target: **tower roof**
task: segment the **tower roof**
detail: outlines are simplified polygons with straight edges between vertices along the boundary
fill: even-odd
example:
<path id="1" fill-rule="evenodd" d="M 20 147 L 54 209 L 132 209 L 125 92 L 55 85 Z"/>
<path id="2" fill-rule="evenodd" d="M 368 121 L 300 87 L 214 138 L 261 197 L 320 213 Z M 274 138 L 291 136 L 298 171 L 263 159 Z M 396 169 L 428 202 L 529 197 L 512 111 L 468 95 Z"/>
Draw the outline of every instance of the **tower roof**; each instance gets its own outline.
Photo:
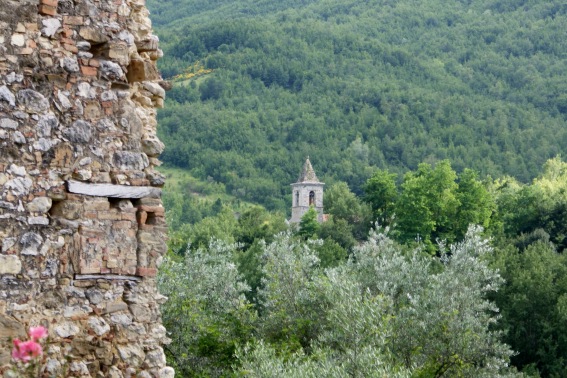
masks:
<path id="1" fill-rule="evenodd" d="M 314 170 L 309 159 L 309 157 L 308 156 L 305 162 L 301 173 L 297 181 L 298 183 L 303 182 L 311 182 L 318 183 L 320 182 L 316 175 Z"/>

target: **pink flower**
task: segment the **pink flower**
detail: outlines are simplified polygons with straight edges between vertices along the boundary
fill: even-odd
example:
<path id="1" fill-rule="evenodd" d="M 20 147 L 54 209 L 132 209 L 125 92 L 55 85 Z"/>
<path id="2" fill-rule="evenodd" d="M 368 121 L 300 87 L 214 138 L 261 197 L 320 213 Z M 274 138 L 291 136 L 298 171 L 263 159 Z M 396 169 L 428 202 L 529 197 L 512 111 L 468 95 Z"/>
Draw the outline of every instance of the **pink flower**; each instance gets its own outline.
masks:
<path id="1" fill-rule="evenodd" d="M 43 327 L 41 326 L 37 326 L 39 327 L 30 327 L 29 332 L 30 336 L 33 341 L 36 341 L 40 339 L 45 338 L 48 336 L 47 330 Z"/>
<path id="2" fill-rule="evenodd" d="M 41 345 L 32 340 L 27 341 L 23 342 L 18 339 L 13 340 L 14 347 L 12 351 L 12 358 L 19 360 L 25 363 L 29 362 L 31 359 L 42 355 L 42 349 Z"/>

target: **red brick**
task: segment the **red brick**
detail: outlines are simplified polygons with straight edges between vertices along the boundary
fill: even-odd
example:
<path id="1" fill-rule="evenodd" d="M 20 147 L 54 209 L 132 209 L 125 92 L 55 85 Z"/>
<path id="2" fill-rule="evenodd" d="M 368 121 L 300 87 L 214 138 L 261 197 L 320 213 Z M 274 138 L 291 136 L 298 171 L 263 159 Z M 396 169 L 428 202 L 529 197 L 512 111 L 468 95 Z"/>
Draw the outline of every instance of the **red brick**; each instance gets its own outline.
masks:
<path id="1" fill-rule="evenodd" d="M 137 214 L 137 219 L 138 223 L 142 225 L 146 224 L 147 218 L 147 212 L 143 211 L 139 211 Z"/>
<path id="2" fill-rule="evenodd" d="M 97 211 L 85 211 L 83 214 L 84 217 L 88 219 L 98 219 L 98 215 Z"/>
<path id="3" fill-rule="evenodd" d="M 150 268 L 138 267 L 136 270 L 136 275 L 145 277 L 143 276 L 153 277 L 157 275 L 157 269 L 155 268 Z"/>
<path id="4" fill-rule="evenodd" d="M 80 67 L 81 69 L 81 73 L 86 76 L 96 76 L 98 71 L 99 70 L 95 67 L 85 66 L 84 65 Z"/>
<path id="5" fill-rule="evenodd" d="M 90 59 L 89 61 L 89 65 L 93 67 L 99 67 L 100 65 L 100 63 L 98 59 Z"/>
<path id="6" fill-rule="evenodd" d="M 125 220 L 133 222 L 137 222 L 136 214 L 134 213 L 126 213 L 122 212 L 121 215 L 121 220 Z"/>
<path id="7" fill-rule="evenodd" d="M 73 34 L 73 30 L 66 27 L 64 28 L 62 33 L 63 37 L 68 38 L 70 38 Z"/>
<path id="8" fill-rule="evenodd" d="M 128 221 L 116 221 L 118 222 L 114 222 L 112 226 L 113 229 L 128 229 L 132 228 L 132 222 Z"/>
<path id="9" fill-rule="evenodd" d="M 53 16 L 57 14 L 57 8 L 55 7 L 43 4 L 40 4 L 39 7 L 39 13 L 45 15 L 49 15 Z"/>
<path id="10" fill-rule="evenodd" d="M 57 7 L 58 3 L 58 0 L 41 0 L 41 4 L 50 6 L 55 7 Z"/>

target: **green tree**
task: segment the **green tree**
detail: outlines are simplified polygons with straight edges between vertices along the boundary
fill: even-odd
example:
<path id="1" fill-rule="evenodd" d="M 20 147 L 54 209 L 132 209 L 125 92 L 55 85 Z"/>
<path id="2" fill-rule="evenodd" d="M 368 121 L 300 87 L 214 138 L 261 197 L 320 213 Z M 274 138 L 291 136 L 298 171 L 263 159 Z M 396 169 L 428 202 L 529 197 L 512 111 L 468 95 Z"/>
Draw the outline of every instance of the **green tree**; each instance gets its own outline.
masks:
<path id="1" fill-rule="evenodd" d="M 457 233 L 464 234 L 464 230 L 456 229 L 456 225 L 462 227 L 468 227 L 467 218 L 459 225 L 457 219 L 460 205 L 456 172 L 452 169 L 448 159 L 437 163 L 434 169 L 427 163 L 421 163 L 416 172 L 410 172 L 405 175 L 401 194 L 396 205 L 396 212 L 398 224 L 398 229 L 402 241 L 409 242 L 416 240 L 423 243 L 429 251 L 434 250 L 434 242 L 445 240 L 452 242 L 457 240 Z M 470 173 L 466 173 L 465 179 L 470 181 Z M 463 215 L 468 215 L 468 212 L 463 212 Z"/>
<path id="2" fill-rule="evenodd" d="M 461 240 L 464 236 L 470 224 L 480 225 L 486 229 L 491 226 L 490 222 L 493 212 L 496 211 L 496 205 L 493 197 L 483 183 L 478 180 L 478 174 L 470 169 L 465 169 L 459 176 L 458 185 L 455 196 L 459 204 L 457 211 L 453 219 L 455 223 L 453 226 L 455 240 Z"/>
<path id="3" fill-rule="evenodd" d="M 388 172 L 388 170 L 377 170 L 366 182 L 363 188 L 364 192 L 364 200 L 371 205 L 373 213 L 374 220 L 376 220 L 381 224 L 387 226 L 391 224 L 394 213 L 395 204 L 398 196 L 398 192 L 395 180 L 396 180 L 397 174 Z"/>
<path id="4" fill-rule="evenodd" d="M 557 253 L 551 244 L 537 241 L 530 245 L 522 252 L 509 246 L 498 250 L 492 259 L 492 266 L 500 271 L 507 283 L 499 291 L 493 294 L 494 299 L 501 310 L 502 319 L 498 327 L 506 331 L 505 339 L 518 353 L 511 360 L 519 369 L 532 370 L 537 369 L 542 377 L 558 377 L 563 375 L 567 368 L 567 360 L 563 352 L 567 347 L 567 275 L 567 256 Z"/>
<path id="5" fill-rule="evenodd" d="M 351 191 L 346 182 L 338 182 L 325 191 L 325 212 L 331 215 L 333 219 L 337 221 L 342 220 L 346 221 L 352 228 L 354 238 L 358 240 L 363 240 L 366 236 L 372 224 L 372 217 L 370 208 L 364 203 Z"/>
<path id="6" fill-rule="evenodd" d="M 184 259 L 172 255 L 162 264 L 158 277 L 158 289 L 169 298 L 162 306 L 162 320 L 172 341 L 165 349 L 169 364 L 174 367 L 179 375 L 188 377 L 207 376 L 221 376 L 228 373 L 235 362 L 234 354 L 237 344 L 245 343 L 250 339 L 256 315 L 243 294 L 250 288 L 242 281 L 232 258 L 235 247 L 216 241 L 212 241 L 207 249 L 200 249 L 196 251 L 187 251 Z"/>
<path id="7" fill-rule="evenodd" d="M 301 218 L 299 225 L 298 235 L 304 239 L 308 239 L 314 237 L 319 229 L 318 214 L 314 207 L 312 205 L 309 209 Z"/>

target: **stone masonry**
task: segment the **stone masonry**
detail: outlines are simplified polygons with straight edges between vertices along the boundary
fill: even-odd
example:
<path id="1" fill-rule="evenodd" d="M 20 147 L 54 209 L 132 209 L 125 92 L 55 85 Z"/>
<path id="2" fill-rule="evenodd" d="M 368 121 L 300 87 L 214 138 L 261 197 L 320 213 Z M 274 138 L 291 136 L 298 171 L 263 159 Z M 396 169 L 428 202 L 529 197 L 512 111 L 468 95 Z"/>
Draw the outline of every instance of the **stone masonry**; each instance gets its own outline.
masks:
<path id="1" fill-rule="evenodd" d="M 159 305 L 166 299 L 156 291 L 156 272 L 165 250 L 166 229 L 160 195 L 164 177 L 155 170 L 163 145 L 156 137 L 156 109 L 163 105 L 167 84 L 161 80 L 155 64 L 162 53 L 153 34 L 144 0 L 0 0 L 0 376 L 9 368 L 12 337 L 25 338 L 28 327 L 42 325 L 48 329 L 49 335 L 42 367 L 42 377 L 173 377 L 174 371 L 167 366 L 162 346 L 168 339 L 160 318 Z"/>

